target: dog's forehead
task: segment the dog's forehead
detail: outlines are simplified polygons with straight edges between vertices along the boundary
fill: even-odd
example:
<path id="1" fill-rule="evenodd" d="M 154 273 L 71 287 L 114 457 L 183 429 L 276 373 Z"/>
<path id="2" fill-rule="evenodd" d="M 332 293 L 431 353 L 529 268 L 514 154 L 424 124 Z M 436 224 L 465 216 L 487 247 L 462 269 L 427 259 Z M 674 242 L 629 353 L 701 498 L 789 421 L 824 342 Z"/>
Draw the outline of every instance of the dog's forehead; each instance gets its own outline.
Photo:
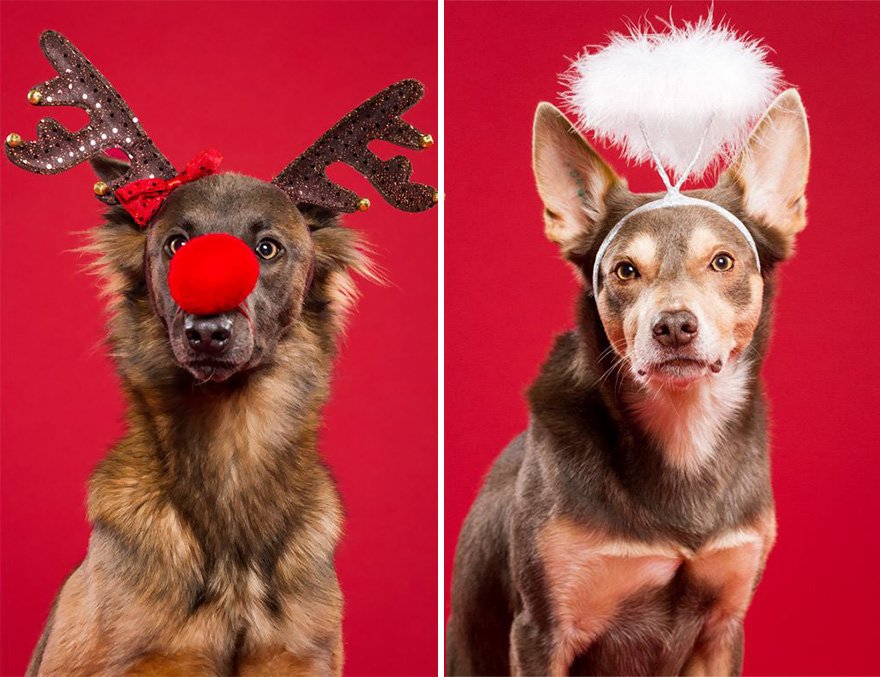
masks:
<path id="1" fill-rule="evenodd" d="M 614 256 L 626 256 L 647 261 L 673 257 L 704 256 L 717 246 L 724 246 L 738 250 L 749 247 L 742 235 L 727 219 L 710 209 L 690 205 L 656 209 L 633 215 L 610 244 L 608 253 Z"/>
<path id="2" fill-rule="evenodd" d="M 182 220 L 212 228 L 228 229 L 252 224 L 261 221 L 269 225 L 277 225 L 302 222 L 302 216 L 287 196 L 274 185 L 252 177 L 230 173 L 209 176 L 182 186 L 170 194 L 163 211 L 163 219 Z"/>

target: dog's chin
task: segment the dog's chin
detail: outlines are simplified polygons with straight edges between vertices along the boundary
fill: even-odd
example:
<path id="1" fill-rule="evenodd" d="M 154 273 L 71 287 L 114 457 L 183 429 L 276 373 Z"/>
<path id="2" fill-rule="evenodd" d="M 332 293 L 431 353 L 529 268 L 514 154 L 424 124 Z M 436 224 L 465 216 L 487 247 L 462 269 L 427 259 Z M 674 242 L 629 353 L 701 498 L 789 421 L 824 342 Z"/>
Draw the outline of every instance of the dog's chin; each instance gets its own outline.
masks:
<path id="1" fill-rule="evenodd" d="M 238 345 L 231 346 L 229 350 L 217 355 L 205 354 L 193 350 L 182 340 L 171 340 L 172 353 L 177 366 L 189 374 L 197 384 L 218 383 L 226 381 L 239 374 L 256 366 L 257 361 L 254 343 L 245 341 Z"/>
<path id="2" fill-rule="evenodd" d="M 712 378 L 722 370 L 723 364 L 721 360 L 711 361 L 696 358 L 676 357 L 648 363 L 637 370 L 637 379 L 650 389 L 661 390 L 665 389 L 684 390 L 691 388 L 702 382 Z"/>
<path id="3" fill-rule="evenodd" d="M 211 382 L 218 383 L 224 382 L 244 370 L 245 364 L 238 364 L 217 360 L 192 360 L 180 365 L 189 372 L 198 383 L 207 383 Z"/>

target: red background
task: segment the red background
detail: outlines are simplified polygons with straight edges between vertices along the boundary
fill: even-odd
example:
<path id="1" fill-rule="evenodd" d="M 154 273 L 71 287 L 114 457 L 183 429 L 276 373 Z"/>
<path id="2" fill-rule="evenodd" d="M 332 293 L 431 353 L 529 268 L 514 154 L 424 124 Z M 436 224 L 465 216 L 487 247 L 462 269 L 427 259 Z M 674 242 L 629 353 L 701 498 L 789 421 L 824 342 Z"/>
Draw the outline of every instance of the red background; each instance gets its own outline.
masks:
<path id="1" fill-rule="evenodd" d="M 877 517 L 880 506 L 877 403 L 880 360 L 876 346 L 880 281 L 874 261 L 877 237 L 875 160 L 880 152 L 880 102 L 876 86 L 880 65 L 876 39 L 880 10 L 876 3 L 815 3 L 715 2 L 715 16 L 728 16 L 737 28 L 765 38 L 787 79 L 800 88 L 810 118 L 813 158 L 808 196 L 809 222 L 795 258 L 782 268 L 773 344 L 764 372 L 772 409 L 774 482 L 778 509 L 779 539 L 746 621 L 745 672 L 752 674 L 878 674 L 878 604 L 879 599 Z M 668 16 L 669 2 L 451 4 L 446 5 L 445 95 L 447 204 L 446 220 L 445 523 L 447 582 L 460 525 L 490 462 L 528 422 L 523 392 L 547 354 L 554 334 L 572 326 L 576 283 L 552 244 L 544 240 L 540 204 L 529 167 L 532 113 L 540 99 L 559 103 L 556 76 L 585 45 L 602 43 L 607 32 L 624 28 L 621 17 Z M 627 170 L 615 152 L 605 154 L 637 191 L 657 191 L 659 180 L 650 170 Z M 672 3 L 676 19 L 695 19 L 709 3 Z"/>
<path id="2" fill-rule="evenodd" d="M 65 33 L 121 91 L 159 147 L 179 169 L 204 147 L 215 146 L 225 154 L 224 169 L 270 179 L 347 111 L 395 80 L 415 76 L 427 85 L 427 97 L 405 117 L 423 131 L 437 133 L 436 4 L 432 3 L 2 3 L 2 137 L 14 130 L 32 139 L 40 112 L 29 107 L 24 96 L 31 86 L 55 75 L 37 47 L 39 31 L 50 27 Z M 85 554 L 88 530 L 84 516 L 85 484 L 89 473 L 122 430 L 122 405 L 117 381 L 103 345 L 103 314 L 95 282 L 82 269 L 86 259 L 71 251 L 85 242 L 81 232 L 99 223 L 99 204 L 90 191 L 94 178 L 87 165 L 55 177 L 34 176 L 1 159 L 2 204 L 2 674 L 21 674 L 62 580 Z M 409 216 L 391 209 L 354 171 L 338 171 L 353 189 L 372 198 L 373 208 L 346 221 L 367 234 L 391 283 L 385 287 L 361 281 L 363 295 L 341 350 L 321 446 L 335 473 L 347 511 L 346 534 L 337 555 L 345 600 L 346 674 L 432 674 L 436 672 L 436 494 L 437 212 Z M 414 154 L 415 180 L 436 184 L 436 149 Z M 85 123 L 84 113 L 55 110 L 65 124 Z"/>

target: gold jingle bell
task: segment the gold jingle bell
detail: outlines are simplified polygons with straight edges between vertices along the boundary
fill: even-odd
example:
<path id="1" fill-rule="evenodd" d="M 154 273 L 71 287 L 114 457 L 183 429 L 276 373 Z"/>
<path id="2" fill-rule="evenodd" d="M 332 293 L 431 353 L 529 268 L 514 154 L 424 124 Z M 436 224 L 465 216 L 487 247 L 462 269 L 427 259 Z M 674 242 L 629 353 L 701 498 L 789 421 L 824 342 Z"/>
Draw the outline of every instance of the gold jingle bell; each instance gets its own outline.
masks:
<path id="1" fill-rule="evenodd" d="M 434 141 L 432 135 L 428 134 L 423 134 L 419 139 L 419 145 L 423 148 L 428 148 L 434 145 Z"/>
<path id="2" fill-rule="evenodd" d="M 16 133 L 10 133 L 6 138 L 6 145 L 12 148 L 18 147 L 22 145 L 22 139 L 20 135 Z"/>
<path id="3" fill-rule="evenodd" d="M 27 97 L 28 102 L 33 105 L 38 105 L 42 102 L 43 98 L 43 94 L 37 89 L 33 89 L 28 92 Z"/>
<path id="4" fill-rule="evenodd" d="M 370 200 L 367 198 L 361 198 L 357 204 L 357 209 L 360 211 L 367 211 L 370 207 Z"/>
<path id="5" fill-rule="evenodd" d="M 108 194 L 110 189 L 108 185 L 104 181 L 100 181 L 95 183 L 93 189 L 95 194 L 99 196 L 104 196 Z"/>

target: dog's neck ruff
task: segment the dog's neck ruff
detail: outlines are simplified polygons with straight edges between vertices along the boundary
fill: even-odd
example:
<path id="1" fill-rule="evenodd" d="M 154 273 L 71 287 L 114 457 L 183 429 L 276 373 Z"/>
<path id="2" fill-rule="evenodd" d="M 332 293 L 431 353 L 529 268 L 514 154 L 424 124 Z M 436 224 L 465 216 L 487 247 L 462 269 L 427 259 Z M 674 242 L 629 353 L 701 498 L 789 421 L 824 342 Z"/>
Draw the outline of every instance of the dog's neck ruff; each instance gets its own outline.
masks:
<path id="1" fill-rule="evenodd" d="M 698 206 L 710 209 L 727 219 L 743 235 L 754 255 L 757 269 L 761 270 L 760 259 L 755 241 L 753 237 L 742 221 L 729 211 L 714 202 L 684 195 L 680 193 L 677 187 L 671 187 L 662 198 L 647 203 L 626 214 L 609 232 L 600 245 L 594 263 L 592 274 L 592 286 L 594 297 L 598 292 L 598 285 L 601 261 L 611 243 L 630 219 L 635 216 L 644 213 L 657 210 L 682 206 Z"/>

